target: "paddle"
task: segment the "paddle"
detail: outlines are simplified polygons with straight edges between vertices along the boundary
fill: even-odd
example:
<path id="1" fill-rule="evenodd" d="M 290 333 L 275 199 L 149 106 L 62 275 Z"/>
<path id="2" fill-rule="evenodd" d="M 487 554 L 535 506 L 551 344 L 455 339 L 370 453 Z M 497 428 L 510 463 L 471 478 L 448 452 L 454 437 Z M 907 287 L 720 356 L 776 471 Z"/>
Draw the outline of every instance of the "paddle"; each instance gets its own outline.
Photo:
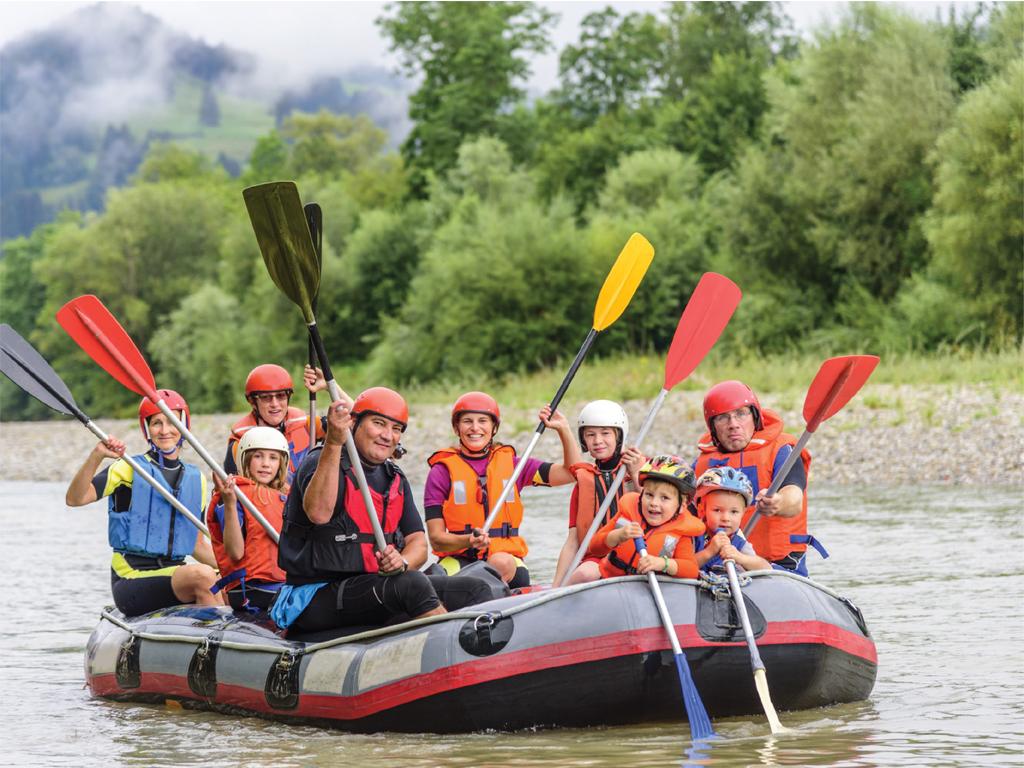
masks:
<path id="1" fill-rule="evenodd" d="M 788 731 L 781 723 L 770 697 L 765 668 L 757 647 L 733 560 L 725 560 L 725 565 L 736 609 L 739 616 L 750 654 L 756 688 L 771 729 L 772 735 Z"/>
<path id="2" fill-rule="evenodd" d="M 128 334 L 98 298 L 92 295 L 83 295 L 69 301 L 57 313 L 56 320 L 78 345 L 104 370 L 129 390 L 148 397 L 161 411 L 222 481 L 228 477 L 221 465 L 212 457 L 178 417 L 167 405 L 156 390 L 154 377 L 147 363 Z M 276 544 L 279 538 L 278 533 L 241 490 L 236 487 L 235 492 L 239 501 L 265 530 Z"/>
<path id="3" fill-rule="evenodd" d="M 318 203 L 312 202 L 304 205 L 304 211 L 313 241 L 317 259 L 318 275 L 322 275 L 322 210 Z M 316 391 L 309 391 L 309 443 L 311 449 L 316 443 Z M 308 343 L 308 360 L 311 367 L 316 368 L 316 356 L 311 338 Z M 313 308 L 315 313 L 317 303 L 318 293 L 313 298 Z"/>
<path id="4" fill-rule="evenodd" d="M 272 182 L 243 189 L 243 197 L 270 277 L 280 290 L 301 309 L 315 351 L 328 386 L 332 401 L 341 400 L 341 391 L 332 374 L 328 358 L 317 326 L 313 304 L 319 288 L 320 272 L 315 249 L 295 184 L 291 182 Z M 353 436 L 350 430 L 346 440 L 346 448 L 366 510 L 373 510 L 374 506 Z M 377 514 L 368 514 L 378 551 L 383 551 L 387 547 Z"/>
<path id="5" fill-rule="evenodd" d="M 664 385 L 651 407 L 636 438 L 636 445 L 642 443 L 669 391 L 692 373 L 714 345 L 730 319 L 741 298 L 740 289 L 729 279 L 716 273 L 708 272 L 701 277 L 682 313 L 673 337 L 665 362 Z M 570 565 L 553 586 L 558 587 L 579 565 L 585 555 L 590 541 L 602 523 L 625 477 L 626 466 L 620 467 Z"/>
<path id="6" fill-rule="evenodd" d="M 7 324 L 1 324 L 0 329 L 0 371 L 25 392 L 57 412 L 75 417 L 101 441 L 106 441 L 109 436 L 80 410 L 66 385 L 34 347 Z M 161 496 L 207 537 L 209 532 L 206 526 L 168 490 L 161 485 L 130 456 L 126 454 L 122 457 L 132 468 L 135 476 L 150 484 Z"/>
<path id="7" fill-rule="evenodd" d="M 792 467 L 799 458 L 810 437 L 820 424 L 842 409 L 861 388 L 878 364 L 879 357 L 872 355 L 852 355 L 831 358 L 823 362 L 812 382 L 805 397 L 802 414 L 808 425 L 781 468 L 776 474 L 765 495 L 770 497 L 777 493 Z M 744 536 L 748 539 L 762 515 L 756 508 L 754 513 L 743 530 Z"/>
<path id="8" fill-rule="evenodd" d="M 593 324 L 549 406 L 553 414 L 559 404 L 582 362 L 599 333 L 617 320 L 628 305 L 654 257 L 654 248 L 640 233 L 633 233 L 623 248 L 605 279 L 595 305 Z M 545 423 L 540 421 L 526 449 L 520 457 L 511 477 L 504 487 L 484 523 L 482 530 L 489 531 L 502 506 L 515 487 L 527 460 L 546 428 Z"/>
<path id="9" fill-rule="evenodd" d="M 704 739 L 715 735 L 713 728 L 690 671 L 688 663 L 682 650 L 655 573 L 650 571 L 647 575 L 650 589 L 663 625 L 669 637 L 676 665 L 682 692 L 682 696 L 693 740 Z M 638 554 L 641 558 L 647 555 L 644 539 L 638 537 L 633 540 Z"/>

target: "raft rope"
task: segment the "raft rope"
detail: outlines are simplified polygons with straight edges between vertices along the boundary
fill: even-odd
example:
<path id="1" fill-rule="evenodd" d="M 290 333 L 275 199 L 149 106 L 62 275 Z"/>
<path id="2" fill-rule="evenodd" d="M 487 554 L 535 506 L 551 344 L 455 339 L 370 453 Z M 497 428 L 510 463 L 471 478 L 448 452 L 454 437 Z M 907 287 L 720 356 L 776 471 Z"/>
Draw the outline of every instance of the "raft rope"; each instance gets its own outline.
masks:
<path id="1" fill-rule="evenodd" d="M 631 575 L 602 580 L 551 590 L 502 610 L 474 610 L 468 609 L 417 619 L 397 625 L 380 628 L 307 645 L 281 639 L 279 645 L 244 643 L 228 640 L 217 640 L 217 646 L 233 650 L 280 654 L 284 653 L 299 656 L 328 648 L 371 640 L 446 621 L 481 620 L 495 622 L 535 607 L 613 582 L 636 581 L 647 582 L 647 576 Z M 132 637 L 157 642 L 180 642 L 199 645 L 209 642 L 209 635 L 187 635 L 141 631 L 106 608 L 101 611 L 101 618 L 129 633 Z M 709 591 L 716 597 L 730 595 L 727 581 L 724 576 L 702 573 L 699 579 L 681 579 L 664 576 L 658 580 L 667 584 L 685 584 Z M 757 578 L 791 578 L 813 587 L 840 601 L 846 602 L 845 598 L 828 588 L 799 575 L 773 569 L 769 570 L 745 572 L 744 585 Z M 224 631 L 231 628 L 229 623 L 217 626 L 215 631 Z M 719 583 L 725 580 L 724 593 Z M 515 596 L 501 600 L 515 600 Z"/>

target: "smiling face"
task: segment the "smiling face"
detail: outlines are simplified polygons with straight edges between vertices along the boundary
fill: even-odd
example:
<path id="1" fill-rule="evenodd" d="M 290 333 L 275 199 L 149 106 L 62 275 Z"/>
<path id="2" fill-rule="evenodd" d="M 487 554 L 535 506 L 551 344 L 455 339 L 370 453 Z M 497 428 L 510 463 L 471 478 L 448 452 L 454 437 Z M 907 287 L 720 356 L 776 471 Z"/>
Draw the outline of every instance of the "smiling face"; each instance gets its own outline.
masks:
<path id="1" fill-rule="evenodd" d="M 708 530 L 711 534 L 723 529 L 730 537 L 738 530 L 745 510 L 745 498 L 740 494 L 732 491 L 720 490 L 715 490 L 708 493 L 700 499 L 701 509 Z"/>
<path id="2" fill-rule="evenodd" d="M 373 464 L 380 464 L 393 456 L 396 447 L 400 442 L 403 432 L 403 427 L 400 423 L 376 414 L 367 414 L 360 418 L 353 435 L 359 455 L 367 462 Z"/>
<path id="3" fill-rule="evenodd" d="M 495 431 L 494 421 L 490 415 L 476 412 L 465 412 L 460 414 L 454 425 L 455 432 L 463 446 L 471 453 L 479 453 L 485 450 L 493 438 Z"/>
<path id="4" fill-rule="evenodd" d="M 170 458 L 176 458 L 178 451 L 178 443 L 181 438 L 181 434 L 178 430 L 163 413 L 157 413 L 147 420 L 150 439 L 164 455 Z M 179 412 L 179 420 L 185 415 Z"/>
<path id="5" fill-rule="evenodd" d="M 619 430 L 613 427 L 589 426 L 582 429 L 583 442 L 588 452 L 598 461 L 610 459 L 615 454 L 619 438 Z"/>
<path id="6" fill-rule="evenodd" d="M 674 484 L 648 478 L 644 483 L 641 496 L 641 511 L 644 518 L 650 526 L 655 527 L 667 522 L 680 511 L 681 497 L 679 490 Z"/>
<path id="7" fill-rule="evenodd" d="M 281 452 L 269 449 L 253 449 L 246 452 L 243 459 L 244 465 L 244 474 L 251 479 L 263 485 L 271 486 L 278 477 L 281 470 L 283 459 Z"/>
<path id="8" fill-rule="evenodd" d="M 716 437 L 725 452 L 737 452 L 743 450 L 749 443 L 755 431 L 755 420 L 750 406 L 744 406 L 734 410 L 714 416 L 712 422 Z"/>
<path id="9" fill-rule="evenodd" d="M 259 419 L 268 426 L 277 427 L 283 422 L 287 414 L 290 395 L 286 390 L 271 392 L 262 392 L 254 393 L 251 397 Z"/>

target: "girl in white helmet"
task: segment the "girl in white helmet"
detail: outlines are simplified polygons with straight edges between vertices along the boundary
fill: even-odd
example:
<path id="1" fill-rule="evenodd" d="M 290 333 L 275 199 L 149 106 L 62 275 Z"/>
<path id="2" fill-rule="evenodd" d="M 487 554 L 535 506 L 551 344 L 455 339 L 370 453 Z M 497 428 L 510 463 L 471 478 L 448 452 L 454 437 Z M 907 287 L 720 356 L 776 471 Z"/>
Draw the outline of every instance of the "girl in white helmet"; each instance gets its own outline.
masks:
<path id="1" fill-rule="evenodd" d="M 571 467 L 578 481 L 570 500 L 568 532 L 556 565 L 555 582 L 560 584 L 612 483 L 619 466 L 624 464 L 630 471 L 625 482 L 619 487 L 601 525 L 614 517 L 618 510 L 617 500 L 628 490 L 626 486 L 635 472 L 646 460 L 635 446 L 624 450 L 629 428 L 628 416 L 619 404 L 609 400 L 597 400 L 588 404 L 581 410 L 578 420 L 578 437 L 583 452 L 589 452 L 595 463 L 582 462 Z M 600 576 L 598 565 L 600 558 L 588 553 L 566 583 L 571 584 L 597 580 Z"/>
<path id="2" fill-rule="evenodd" d="M 214 474 L 216 491 L 207 510 L 207 524 L 221 577 L 213 589 L 226 589 L 229 603 L 236 609 L 250 607 L 267 610 L 271 606 L 285 580 L 285 573 L 277 564 L 277 546 L 260 523 L 245 512 L 235 493 L 236 487 L 241 488 L 275 530 L 281 532 L 284 505 L 289 489 L 286 479 L 289 469 L 289 446 L 286 437 L 276 428 L 257 426 L 246 431 L 239 440 L 237 450 L 242 476 L 230 476 L 224 483 Z"/>

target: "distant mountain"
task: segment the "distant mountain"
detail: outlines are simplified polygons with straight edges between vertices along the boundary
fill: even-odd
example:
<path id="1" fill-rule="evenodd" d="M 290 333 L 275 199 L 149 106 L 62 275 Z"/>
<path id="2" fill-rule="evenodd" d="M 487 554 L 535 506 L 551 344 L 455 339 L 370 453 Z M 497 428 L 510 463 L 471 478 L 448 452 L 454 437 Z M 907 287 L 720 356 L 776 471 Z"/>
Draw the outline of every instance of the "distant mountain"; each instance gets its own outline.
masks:
<path id="1" fill-rule="evenodd" d="M 342 80 L 343 73 L 312 78 L 301 88 L 279 93 L 243 85 L 258 78 L 259 61 L 251 54 L 222 46 L 211 46 L 172 29 L 140 8 L 122 3 L 103 3 L 79 10 L 44 30 L 27 35 L 0 48 L 0 239 L 26 234 L 64 208 L 100 210 L 107 188 L 123 184 L 133 175 L 152 140 L 175 140 L 201 150 L 236 174 L 246 161 L 254 141 L 294 110 L 316 111 L 321 108 L 352 114 L 366 111 L 397 140 L 406 131 L 405 98 L 401 82 L 383 70 L 364 70 Z"/>

